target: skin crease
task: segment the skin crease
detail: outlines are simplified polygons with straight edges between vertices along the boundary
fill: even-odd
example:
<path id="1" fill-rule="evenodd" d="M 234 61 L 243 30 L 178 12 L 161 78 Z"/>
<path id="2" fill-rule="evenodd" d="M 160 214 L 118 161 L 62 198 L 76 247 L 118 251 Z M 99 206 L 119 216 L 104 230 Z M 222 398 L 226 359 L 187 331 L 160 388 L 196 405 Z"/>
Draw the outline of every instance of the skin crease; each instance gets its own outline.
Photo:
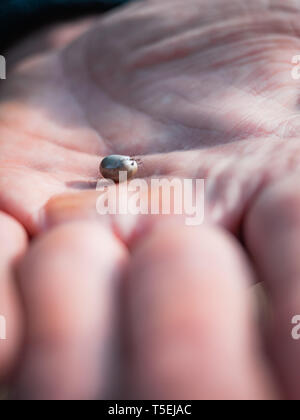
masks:
<path id="1" fill-rule="evenodd" d="M 33 36 L 25 46 L 10 52 L 8 79 L 0 86 L 0 209 L 14 218 L 37 240 L 19 268 L 16 279 L 27 322 L 23 354 L 12 382 L 19 396 L 29 398 L 87 398 L 104 397 L 108 391 L 101 383 L 104 376 L 110 384 L 115 382 L 115 372 L 103 373 L 97 364 L 100 378 L 88 377 L 92 367 L 85 364 L 86 357 L 92 362 L 100 343 L 94 334 L 86 351 L 73 355 L 78 371 L 66 362 L 69 344 L 82 342 L 82 337 L 70 320 L 68 327 L 68 344 L 51 335 L 51 348 L 44 348 L 42 342 L 48 331 L 56 331 L 58 320 L 52 315 L 58 306 L 63 309 L 59 289 L 43 311 L 35 295 L 35 282 L 45 276 L 40 292 L 46 296 L 49 284 L 57 282 L 57 273 L 48 272 L 47 253 L 51 251 L 54 259 L 69 254 L 71 245 L 80 243 L 80 231 L 93 230 L 97 221 L 105 231 L 103 239 L 125 253 L 122 242 L 129 246 L 130 256 L 124 256 L 129 275 L 119 274 L 124 280 L 121 308 L 124 322 L 123 343 L 125 347 L 119 366 L 136 357 L 148 367 L 157 360 L 153 369 L 157 374 L 139 387 L 141 371 L 129 372 L 121 368 L 113 394 L 123 396 L 128 384 L 144 396 L 153 397 L 160 372 L 164 373 L 162 394 L 170 398 L 181 395 L 184 389 L 192 390 L 197 398 L 299 398 L 299 343 L 291 340 L 291 318 L 300 311 L 296 234 L 298 226 L 299 188 L 296 181 L 299 168 L 298 82 L 291 77 L 292 59 L 300 50 L 299 1 L 197 0 L 149 0 L 143 3 L 127 6 L 90 22 L 76 22 L 74 32 L 61 28 L 49 30 L 49 39 L 56 40 L 42 53 L 38 52 Z M 139 311 L 131 307 L 136 290 L 129 285 L 143 278 L 140 262 L 155 261 L 144 279 L 154 302 L 168 309 L 160 316 L 171 326 L 177 304 L 152 281 L 156 278 L 167 284 L 166 268 L 156 254 L 168 256 L 172 237 L 160 218 L 126 217 L 122 219 L 98 218 L 95 213 L 97 194 L 93 189 L 98 178 L 99 163 L 102 157 L 113 153 L 138 156 L 143 163 L 139 173 L 142 177 L 161 175 L 206 179 L 207 227 L 187 232 L 180 220 L 173 221 L 181 232 L 177 240 L 187 244 L 185 252 L 178 245 L 173 249 L 174 293 L 181 295 L 183 276 L 175 276 L 176 272 L 185 272 L 196 249 L 199 257 L 214 266 L 220 255 L 230 253 L 232 264 L 226 265 L 222 258 L 219 271 L 211 273 L 199 264 L 188 282 L 206 311 L 199 315 L 194 304 L 184 323 L 197 338 L 194 345 L 201 345 L 201 330 L 208 340 L 204 354 L 213 354 L 218 362 L 215 371 L 204 356 L 200 361 L 192 352 L 192 361 L 199 369 L 193 378 L 185 378 L 186 388 L 175 387 L 172 379 L 181 373 L 168 363 L 159 370 L 159 357 L 149 358 L 137 331 L 142 328 L 152 328 L 153 314 L 146 307 L 139 325 L 128 316 Z M 210 273 L 212 281 L 207 296 L 218 296 L 218 283 L 223 282 L 222 272 L 248 290 L 248 285 L 260 279 L 266 281 L 276 322 L 269 327 L 265 338 L 268 360 L 260 346 L 259 329 L 254 325 L 255 304 L 250 302 L 248 309 L 236 308 L 233 317 L 240 313 L 241 321 L 221 358 L 215 350 L 222 338 L 207 332 L 217 309 L 208 305 L 200 290 Z M 65 279 L 76 277 L 77 297 L 85 285 L 84 265 L 97 264 L 83 260 L 58 275 Z M 95 271 L 101 273 L 101 265 L 94 254 L 97 242 L 95 237 L 87 247 L 98 265 L 88 275 L 91 296 L 96 292 Z M 71 379 L 59 385 L 46 363 L 49 356 Z M 167 326 L 165 340 L 157 340 L 154 351 L 171 357 Z M 105 332 L 111 317 L 97 313 L 87 319 L 93 327 L 100 322 Z M 231 374 L 224 368 L 236 360 L 236 377 L 225 390 L 223 385 Z M 170 333 L 170 342 L 184 342 L 183 326 Z M 181 366 L 190 361 L 191 344 L 190 340 L 180 355 Z M 240 244 L 225 231 L 242 234 L 248 257 L 243 255 Z M 85 387 L 73 388 L 73 378 L 86 371 Z M 226 303 L 237 300 L 232 284 L 224 293 Z M 28 314 L 40 312 L 43 325 L 37 328 Z M 67 319 L 74 312 L 75 298 L 66 309 Z M 199 239 L 216 244 L 206 249 L 200 246 Z M 188 308 L 193 293 L 189 292 L 183 299 Z M 136 302 L 142 308 L 145 297 L 137 295 Z M 219 302 L 220 317 L 225 317 L 226 309 Z M 250 337 L 245 335 L 245 325 L 252 325 Z M 64 229 L 68 230 L 68 240 L 63 241 Z M 69 286 L 67 281 L 61 293 L 65 294 Z M 254 263 L 250 270 L 249 255 Z M 200 386 L 199 377 L 207 387 Z M 141 245 L 140 256 L 135 250 Z"/>

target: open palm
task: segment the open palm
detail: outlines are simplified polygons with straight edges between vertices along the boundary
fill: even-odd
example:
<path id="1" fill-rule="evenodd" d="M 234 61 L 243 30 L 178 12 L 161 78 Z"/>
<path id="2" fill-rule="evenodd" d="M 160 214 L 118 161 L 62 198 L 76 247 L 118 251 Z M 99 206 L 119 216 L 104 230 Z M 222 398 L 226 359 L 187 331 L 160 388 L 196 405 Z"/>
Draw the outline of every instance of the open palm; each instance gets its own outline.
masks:
<path id="1" fill-rule="evenodd" d="M 182 0 L 150 1 L 124 8 L 101 19 L 79 38 L 62 48 L 27 58 L 15 65 L 2 88 L 0 99 L 0 208 L 21 223 L 31 235 L 39 234 L 46 226 L 76 219 L 75 224 L 64 225 L 44 235 L 30 250 L 19 270 L 21 289 L 32 316 L 43 312 L 44 322 L 50 328 L 59 321 L 49 316 L 54 307 L 66 311 L 58 302 L 61 291 L 57 278 L 77 278 L 73 310 L 78 307 L 83 288 L 80 267 L 92 267 L 94 257 L 98 268 L 83 276 L 94 279 L 83 300 L 87 307 L 99 307 L 98 300 L 90 304 L 90 297 L 95 295 L 96 278 L 104 271 L 108 282 L 117 266 L 122 279 L 125 265 L 136 283 L 142 272 L 145 289 L 153 287 L 152 296 L 161 296 L 159 285 L 149 279 L 157 278 L 166 281 L 166 270 L 180 254 L 182 272 L 188 278 L 188 254 L 197 248 L 200 261 L 191 276 L 191 292 L 185 297 L 186 307 L 181 308 L 185 323 L 194 319 L 197 305 L 191 304 L 193 292 L 204 303 L 204 296 L 219 296 L 214 303 L 221 313 L 230 312 L 232 319 L 242 317 L 241 325 L 224 326 L 228 339 L 250 324 L 254 309 L 241 309 L 241 303 L 246 300 L 244 288 L 236 285 L 245 277 L 247 285 L 259 277 L 266 281 L 275 313 L 276 327 L 269 333 L 270 358 L 284 393 L 291 397 L 299 396 L 297 386 L 298 344 L 290 338 L 290 323 L 300 304 L 297 277 L 300 268 L 297 260 L 300 196 L 298 191 L 299 151 L 298 86 L 291 74 L 291 60 L 299 51 L 299 8 L 291 1 L 265 1 L 190 0 L 186 6 Z M 101 157 L 113 153 L 138 156 L 142 159 L 141 176 L 163 175 L 206 179 L 207 221 L 220 225 L 188 232 L 180 227 L 174 250 L 169 243 L 174 221 L 165 225 L 158 219 L 159 228 L 143 237 L 144 245 L 131 255 L 116 232 L 105 230 L 105 253 L 97 229 L 102 229 L 95 211 L 95 190 Z M 133 333 L 131 354 L 140 355 L 135 364 L 136 376 L 125 373 L 125 381 L 144 395 L 156 396 L 153 390 L 162 389 L 158 396 L 233 397 L 263 397 L 276 394 L 269 384 L 271 375 L 257 344 L 251 345 L 251 356 L 247 355 L 248 338 L 239 336 L 233 347 L 238 347 L 240 377 L 232 379 L 232 386 L 227 389 L 226 384 L 231 374 L 224 366 L 237 357 L 229 345 L 215 372 L 212 366 L 205 372 L 206 358 L 187 387 L 188 380 L 176 388 L 170 378 L 181 377 L 185 359 L 182 355 L 182 366 L 170 364 L 168 372 L 163 372 L 157 367 L 164 351 L 168 360 L 176 357 L 165 343 L 141 350 L 138 343 L 146 341 L 143 333 Z M 37 353 L 35 348 L 24 362 L 23 382 L 35 372 L 46 393 L 57 394 L 53 390 L 57 383 L 47 368 L 43 373 L 34 361 Z M 87 350 L 73 354 L 67 372 L 93 371 L 95 351 L 100 342 L 93 336 Z M 89 377 L 75 392 L 69 382 L 57 395 L 93 396 L 98 379 Z M 226 236 L 225 229 L 241 235 L 254 260 L 255 276 L 250 272 L 237 240 Z M 51 355 L 63 373 L 69 348 L 79 339 L 73 330 L 61 351 Z M 174 266 L 172 287 L 179 297 L 183 293 L 179 267 Z M 65 262 L 78 252 L 78 258 L 73 267 L 62 268 L 56 260 L 62 253 Z M 47 269 L 50 285 L 45 281 L 39 290 L 45 301 L 32 292 Z M 132 286 L 128 305 L 135 306 L 135 299 L 148 300 Z M 159 255 L 165 255 L 164 268 L 147 267 L 146 260 L 159 261 Z M 142 319 L 151 332 L 154 314 L 148 308 Z M 157 298 L 156 309 L 175 305 L 165 296 Z M 58 340 L 73 328 L 69 325 L 52 334 Z M 204 254 L 206 262 L 223 261 L 212 273 L 203 261 Z M 156 333 L 161 337 L 170 328 L 162 322 Z M 99 322 L 91 309 L 86 326 L 93 319 L 95 331 Z M 137 216 L 129 228 L 138 230 L 142 218 Z M 69 279 L 63 289 L 66 293 L 75 286 Z M 259 333 L 249 332 L 252 342 L 257 343 Z M 211 281 L 213 293 L 207 291 L 205 277 Z M 200 339 L 189 348 L 206 347 Z M 204 371 L 206 375 L 205 387 L 198 382 Z M 192 285 L 193 275 L 201 279 L 198 286 Z M 173 333 L 172 339 L 180 343 L 180 327 L 178 337 Z M 47 361 L 49 349 L 39 348 L 39 354 L 47 353 Z M 223 277 L 230 280 L 230 286 L 222 284 Z M 213 309 L 206 304 L 207 319 Z M 40 339 L 41 331 L 35 325 L 35 333 Z M 211 336 L 207 348 L 214 348 Z M 141 379 L 146 370 L 149 380 Z M 139 266 L 143 260 L 146 268 Z"/>

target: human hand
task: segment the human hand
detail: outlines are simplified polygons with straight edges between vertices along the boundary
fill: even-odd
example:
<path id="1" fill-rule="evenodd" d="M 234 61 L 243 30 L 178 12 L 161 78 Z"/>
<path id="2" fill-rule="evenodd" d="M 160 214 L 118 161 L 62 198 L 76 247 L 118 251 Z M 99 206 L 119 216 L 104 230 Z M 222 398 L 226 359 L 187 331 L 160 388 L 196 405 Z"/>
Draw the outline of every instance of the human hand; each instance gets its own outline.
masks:
<path id="1" fill-rule="evenodd" d="M 70 365 L 65 365 L 71 351 L 81 341 L 87 325 L 94 325 L 95 330 L 102 319 L 106 327 L 97 329 L 101 332 L 110 330 L 117 295 L 110 295 L 110 306 L 100 313 L 98 300 L 89 303 L 93 296 L 104 296 L 108 292 L 106 286 L 117 266 L 118 279 L 124 278 L 123 267 L 132 274 L 129 277 L 134 285 L 141 284 L 138 296 L 137 287 L 131 287 L 127 305 L 139 305 L 134 320 L 127 325 L 128 336 L 133 336 L 129 356 L 136 356 L 132 375 L 124 374 L 125 383 L 135 376 L 132 387 L 142 395 L 155 395 L 155 389 L 167 397 L 268 397 L 274 395 L 273 387 L 269 385 L 269 369 L 257 347 L 259 333 L 253 328 L 253 307 L 245 304 L 247 285 L 258 276 L 266 282 L 276 321 L 268 333 L 272 369 L 279 378 L 282 394 L 297 398 L 297 378 L 298 343 L 291 339 L 291 318 L 297 313 L 297 233 L 299 228 L 297 178 L 297 84 L 291 77 L 291 58 L 298 53 L 298 11 L 293 2 L 272 1 L 267 9 L 264 2 L 191 1 L 183 8 L 182 1 L 155 1 L 131 6 L 105 17 L 89 32 L 67 47 L 18 64 L 3 87 L 0 111 L 1 137 L 0 208 L 15 218 L 33 235 L 57 224 L 73 220 L 71 225 L 58 227 L 37 240 L 19 270 L 19 282 L 27 313 L 30 307 L 31 316 L 27 324 L 29 356 L 22 361 L 22 383 L 31 392 L 28 378 L 37 377 L 32 395 L 92 396 L 101 388 L 92 374 L 96 360 L 106 366 L 99 354 L 99 343 L 113 343 L 112 338 L 101 340 L 93 335 L 93 343 L 75 353 Z M 146 222 L 145 217 L 130 218 L 130 232 L 124 238 L 117 217 L 112 232 L 109 223 L 98 217 L 95 208 L 96 192 L 78 192 L 78 189 L 90 189 L 97 181 L 100 158 L 112 152 L 142 156 L 141 176 L 174 176 L 207 179 L 207 221 L 220 227 L 207 227 L 190 232 L 180 227 L 172 255 L 169 225 L 153 219 L 134 243 L 125 243 Z M 256 275 L 250 274 L 237 240 L 229 239 L 222 231 L 242 232 L 247 250 L 253 257 Z M 63 378 L 77 377 L 83 370 L 89 384 L 73 391 L 74 381 L 66 380 L 67 386 L 59 388 L 56 365 Z M 86 293 L 83 307 L 90 309 L 82 330 L 76 330 L 73 320 L 83 293 Z M 195 248 L 199 261 L 188 283 L 182 273 L 188 272 L 189 256 Z M 200 367 L 190 383 L 181 374 L 187 362 Z M 169 278 L 177 280 L 167 289 L 174 291 L 175 301 L 164 295 L 161 284 L 167 284 L 167 270 L 174 270 Z M 74 267 L 50 269 L 55 258 L 74 261 Z M 170 353 L 170 342 L 188 343 L 180 355 Z M 210 322 L 217 310 L 223 320 L 221 330 L 227 333 L 220 339 L 220 328 Z M 152 347 L 138 329 L 147 327 L 153 336 Z M 153 298 L 161 315 L 154 325 Z M 193 336 L 201 339 L 188 341 L 183 333 L 187 328 Z M 152 265 L 141 275 L 140 260 Z M 59 325 L 64 317 L 69 321 L 61 332 Z M 220 357 L 220 342 L 229 346 Z M 99 286 L 99 272 L 106 291 L 102 293 Z M 64 298 L 72 292 L 72 298 L 67 308 Z M 42 336 L 47 346 L 35 345 Z M 85 292 L 86 279 L 90 279 L 92 286 Z M 162 363 L 162 354 L 174 363 Z M 170 341 L 161 338 L 172 330 Z M 230 254 L 228 267 L 222 258 Z M 52 296 L 46 304 L 40 296 Z M 208 306 L 208 296 L 217 300 Z M 176 319 L 180 297 L 183 303 Z M 164 256 L 163 263 L 154 252 Z M 99 240 L 103 228 L 105 240 Z M 236 376 L 231 374 L 234 361 Z M 85 258 L 78 258 L 83 253 L 89 251 Z M 215 261 L 223 261 L 216 269 Z M 238 326 L 233 320 L 242 319 Z M 71 280 L 76 277 L 76 288 Z M 205 312 L 198 313 L 199 305 Z"/>

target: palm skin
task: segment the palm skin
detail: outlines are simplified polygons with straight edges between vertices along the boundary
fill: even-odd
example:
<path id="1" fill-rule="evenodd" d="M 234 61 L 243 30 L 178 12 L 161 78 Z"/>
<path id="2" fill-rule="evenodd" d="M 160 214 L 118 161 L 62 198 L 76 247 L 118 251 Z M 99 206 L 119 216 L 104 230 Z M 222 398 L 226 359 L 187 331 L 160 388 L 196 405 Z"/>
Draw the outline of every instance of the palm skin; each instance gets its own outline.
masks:
<path id="1" fill-rule="evenodd" d="M 18 269 L 18 285 L 27 308 L 33 306 L 29 323 L 43 311 L 44 330 L 53 328 L 52 345 L 66 333 L 71 343 L 75 341 L 71 320 L 61 330 L 49 314 L 54 309 L 49 302 L 41 305 L 33 292 L 38 278 L 45 277 L 57 285 L 54 277 L 69 278 L 91 263 L 88 255 L 65 273 L 60 265 L 52 274 L 48 254 L 55 260 L 58 252 L 71 260 L 72 244 L 82 241 L 97 261 L 97 248 L 102 246 L 96 233 L 104 235 L 109 251 L 96 271 L 102 273 L 102 263 L 109 261 L 104 277 L 111 278 L 114 267 L 118 267 L 118 277 L 124 277 L 124 264 L 131 278 L 143 272 L 137 261 L 158 258 L 153 250 L 155 243 L 167 260 L 170 244 L 159 242 L 157 230 L 168 231 L 159 220 L 152 223 L 160 227 L 142 235 L 141 251 L 128 251 L 121 234 L 101 226 L 95 212 L 95 191 L 81 193 L 81 189 L 92 189 L 98 178 L 101 157 L 111 153 L 139 155 L 143 163 L 141 176 L 164 175 L 207 179 L 207 220 L 220 227 L 206 227 L 192 238 L 188 232 L 182 232 L 182 241 L 190 251 L 198 244 L 200 256 L 205 254 L 212 264 L 228 252 L 232 263 L 223 276 L 244 279 L 248 285 L 258 276 L 265 280 L 278 324 L 268 334 L 267 342 L 277 344 L 269 354 L 274 368 L 269 368 L 255 343 L 252 356 L 244 356 L 249 340 L 244 337 L 234 345 L 242 347 L 241 375 L 247 375 L 248 388 L 239 377 L 226 389 L 225 384 L 229 374 L 224 367 L 233 354 L 229 349 L 217 369 L 205 371 L 207 389 L 198 383 L 203 370 L 184 386 L 173 389 L 171 378 L 183 372 L 171 364 L 163 373 L 155 366 L 156 352 L 152 357 L 136 343 L 143 342 L 138 334 L 131 333 L 133 345 L 128 357 L 138 354 L 134 375 L 123 374 L 135 393 L 153 397 L 161 382 L 161 395 L 207 397 L 263 398 L 277 395 L 277 381 L 281 393 L 297 398 L 297 344 L 290 339 L 290 320 L 300 304 L 296 279 L 298 271 L 296 234 L 300 228 L 297 174 L 299 166 L 298 151 L 298 85 L 291 75 L 291 60 L 299 51 L 299 10 L 294 2 L 272 1 L 266 6 L 264 1 L 191 0 L 183 7 L 183 0 L 152 1 L 123 8 L 93 23 L 88 31 L 68 45 L 60 45 L 47 53 L 28 57 L 17 62 L 2 87 L 0 103 L 0 209 L 20 222 L 30 234 L 39 236 Z M 86 374 L 86 385 L 74 389 L 68 381 L 54 391 L 57 383 L 45 367 L 41 374 L 41 367 L 52 356 L 61 369 L 69 354 L 63 346 L 47 359 L 45 348 L 30 350 L 31 341 L 17 382 L 21 393 L 29 389 L 28 377 L 38 377 L 29 394 L 38 397 L 93 397 L 111 392 L 103 382 Z M 83 369 L 92 373 L 95 361 L 86 350 L 82 350 L 68 367 L 74 378 Z M 242 234 L 248 251 L 252 254 L 256 274 L 249 273 L 249 264 L 238 243 L 224 233 L 224 229 Z M 59 294 L 46 280 L 40 294 L 59 300 Z M 71 312 L 76 313 L 83 286 L 79 275 Z M 188 306 L 192 295 L 187 295 L 182 313 L 190 312 L 190 323 L 196 314 Z M 154 273 L 149 268 L 148 279 L 165 278 L 166 269 Z M 211 274 L 218 290 L 224 267 Z M 41 234 L 47 227 L 71 220 L 75 223 L 58 227 L 46 234 Z M 39 326 L 28 327 L 37 342 L 43 335 Z M 182 273 L 186 270 L 184 253 L 179 242 L 173 253 L 182 255 Z M 199 236 L 216 245 L 201 250 Z M 243 325 L 249 326 L 253 308 L 251 303 Z M 285 279 L 288 284 L 284 304 L 280 300 Z M 140 377 L 144 365 L 149 379 L 146 385 Z M 85 322 L 96 329 L 95 313 Z M 72 367 L 87 357 L 91 360 L 73 371 Z M 98 318 L 111 319 L 113 310 L 109 309 Z M 134 230 L 143 222 L 138 216 L 130 227 Z M 270 383 L 271 369 L 276 371 L 276 386 Z M 210 272 L 209 267 L 199 265 L 197 273 Z M 92 353 L 103 351 L 94 340 Z M 152 294 L 160 297 L 160 289 L 154 284 Z M 144 325 L 152 324 L 153 314 L 144 319 Z M 256 344 L 258 333 L 249 332 Z M 96 367 L 99 371 L 106 365 L 103 361 Z M 109 340 L 106 324 L 104 338 Z M 8 265 L 13 264 L 11 256 L 7 260 Z M 134 307 L 132 295 L 128 304 Z M 88 293 L 84 300 L 89 307 Z"/>

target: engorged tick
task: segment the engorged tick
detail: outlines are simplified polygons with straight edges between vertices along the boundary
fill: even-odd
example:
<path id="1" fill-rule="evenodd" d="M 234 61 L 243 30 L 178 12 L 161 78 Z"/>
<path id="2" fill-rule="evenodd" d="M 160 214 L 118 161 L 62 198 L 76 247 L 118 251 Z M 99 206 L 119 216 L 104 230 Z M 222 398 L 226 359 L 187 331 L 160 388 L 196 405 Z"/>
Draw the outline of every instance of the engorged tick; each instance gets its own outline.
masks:
<path id="1" fill-rule="evenodd" d="M 132 178 L 137 173 L 138 167 L 138 162 L 133 158 L 128 156 L 118 155 L 109 155 L 102 160 L 100 166 L 100 173 L 104 178 L 113 180 L 115 182 L 119 182 L 120 178 L 120 172 L 126 172 L 128 180 Z"/>

